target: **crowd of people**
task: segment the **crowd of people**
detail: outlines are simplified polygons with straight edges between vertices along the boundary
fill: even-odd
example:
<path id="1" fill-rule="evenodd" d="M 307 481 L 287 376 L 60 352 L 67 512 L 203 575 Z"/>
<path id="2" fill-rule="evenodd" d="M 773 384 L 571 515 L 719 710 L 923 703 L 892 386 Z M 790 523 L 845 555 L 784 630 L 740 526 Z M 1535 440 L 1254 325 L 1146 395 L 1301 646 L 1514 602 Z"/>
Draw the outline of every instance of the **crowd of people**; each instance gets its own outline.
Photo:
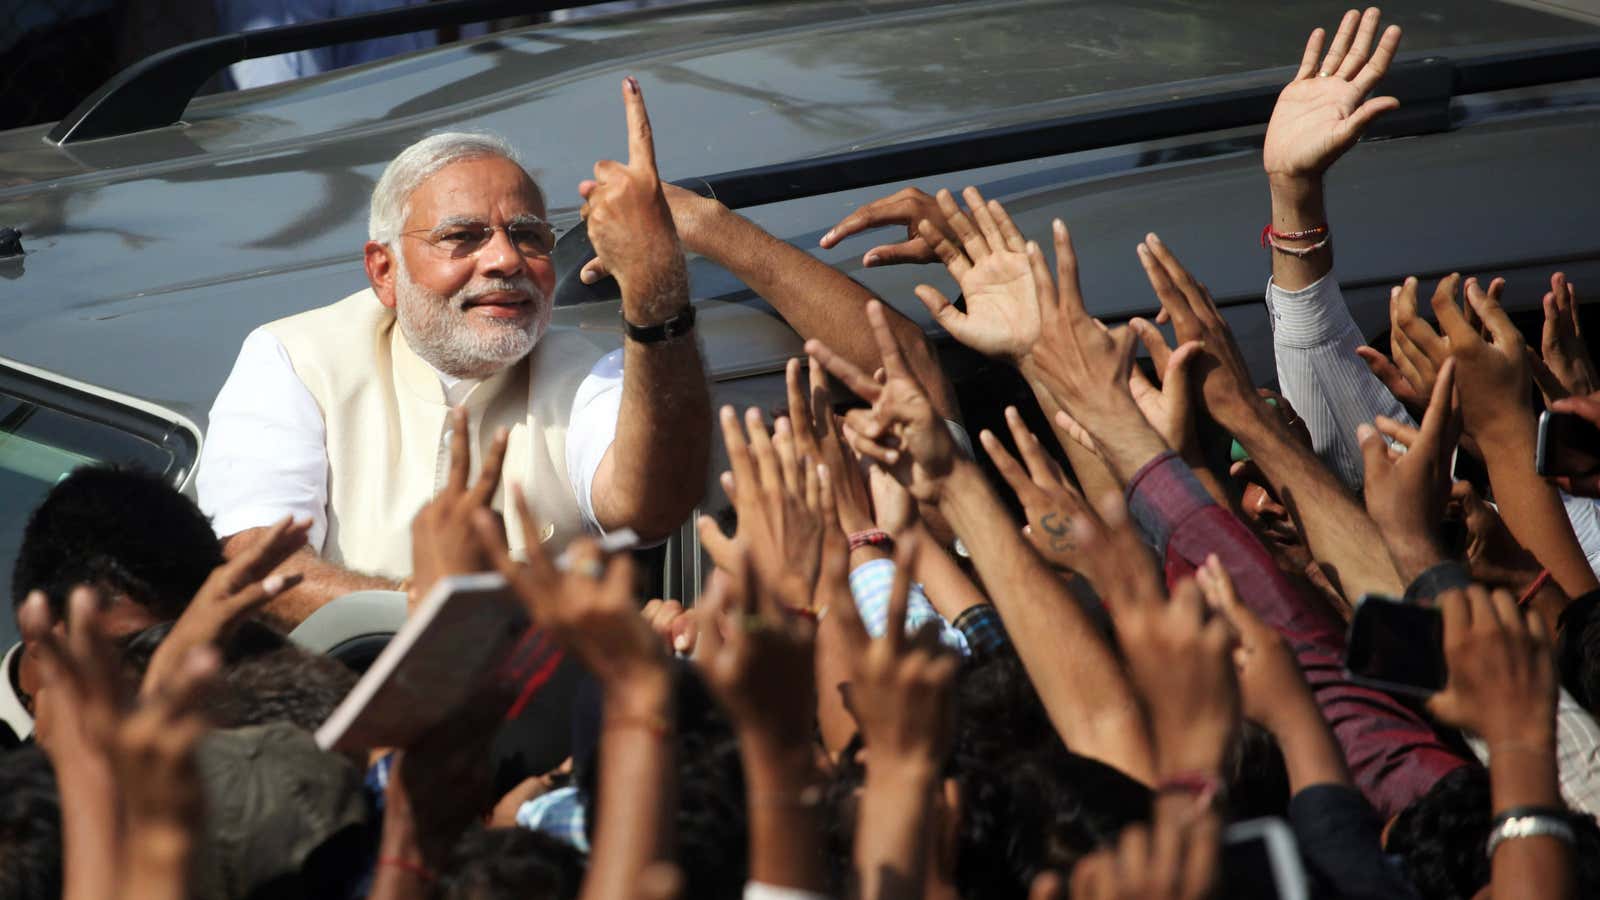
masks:
<path id="1" fill-rule="evenodd" d="M 1600 526 L 1600 461 L 1549 477 L 1534 462 L 1539 407 L 1600 424 L 1600 376 L 1581 332 L 1576 287 L 1552 275 L 1540 341 L 1528 342 L 1499 303 L 1504 281 L 1446 276 L 1422 309 L 1417 278 L 1393 288 L 1388 346 L 1369 347 L 1339 293 L 1323 176 L 1397 100 L 1373 96 L 1402 37 L 1374 8 L 1313 32 L 1269 122 L 1262 153 L 1272 201 L 1266 245 L 1278 390 L 1258 389 L 1208 289 L 1155 233 L 1135 248 L 1161 314 L 1111 326 L 1090 315 L 1067 225 L 1032 239 L 980 191 L 904 191 L 858 209 L 822 238 L 824 247 L 877 227 L 904 227 L 906 240 L 870 250 L 868 263 L 942 266 L 961 289 L 959 303 L 928 286 L 917 294 L 950 338 L 1022 376 L 1040 410 L 1005 409 L 1006 434 L 966 435 L 952 387 L 920 329 L 842 274 L 716 204 L 659 182 L 640 87 L 627 81 L 630 161 L 601 163 L 581 191 L 598 256 L 581 277 L 619 279 L 627 348 L 574 370 L 561 402 L 616 421 L 591 450 L 562 445 L 544 460 L 540 399 L 495 425 L 505 369 L 533 353 L 533 396 L 552 361 L 543 333 L 552 278 L 541 196 L 501 144 L 447 139 L 403 155 L 379 184 L 366 263 L 374 287 L 301 326 L 267 326 L 312 411 L 315 486 L 284 486 L 318 511 L 303 517 L 255 496 L 250 466 L 282 466 L 294 422 L 235 433 L 203 463 L 200 507 L 152 475 L 109 467 L 78 470 L 32 514 L 13 578 L 24 674 L 9 672 L 34 728 L 0 759 L 0 897 L 630 898 L 1204 898 L 1261 895 L 1278 870 L 1224 852 L 1238 822 L 1276 820 L 1313 898 L 1600 897 Z M 573 736 L 567 762 L 499 784 L 491 749 L 520 684 L 494 677 L 412 745 L 333 754 L 310 739 L 357 676 L 287 640 L 285 630 L 343 590 L 379 586 L 423 597 L 442 576 L 497 570 L 539 631 L 587 672 L 569 719 L 542 725 Z M 709 411 L 687 300 L 684 248 L 744 278 L 808 341 L 788 367 L 785 408 Z M 635 559 L 582 533 L 628 527 L 659 539 L 692 508 L 710 433 L 721 433 L 731 516 L 696 523 L 714 570 L 692 605 L 641 597 Z M 1346 671 L 1348 620 L 1372 596 L 1438 610 L 1444 670 L 1443 687 L 1420 696 L 1377 689 Z M 424 503 L 396 529 L 351 511 L 384 490 L 411 497 L 381 467 L 409 465 L 403 449 L 368 452 L 334 416 L 382 416 L 376 390 L 408 391 L 407 347 L 440 376 L 427 404 L 401 399 L 387 440 L 422 434 Z M 379 351 L 346 350 L 383 376 L 341 382 L 311 332 L 361 346 L 334 326 L 377 328 Z M 447 209 L 469 176 L 522 199 L 469 221 Z M 426 307 L 497 347 L 492 365 L 431 340 Z M 1482 461 L 1486 479 L 1452 481 L 1457 453 Z M 242 404 L 218 428 L 274 415 Z M 530 494 L 514 475 L 565 473 Z"/>

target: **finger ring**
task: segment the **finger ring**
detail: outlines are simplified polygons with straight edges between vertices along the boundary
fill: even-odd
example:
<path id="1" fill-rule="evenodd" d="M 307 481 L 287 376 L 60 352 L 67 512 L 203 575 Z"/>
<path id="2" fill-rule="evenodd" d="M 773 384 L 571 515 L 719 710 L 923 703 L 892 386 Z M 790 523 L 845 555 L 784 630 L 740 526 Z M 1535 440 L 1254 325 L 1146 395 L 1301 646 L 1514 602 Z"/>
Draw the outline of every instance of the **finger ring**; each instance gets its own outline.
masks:
<path id="1" fill-rule="evenodd" d="M 587 559 L 578 563 L 575 568 L 579 574 L 592 579 L 598 579 L 605 573 L 605 567 L 601 561 L 597 559 Z"/>
<path id="2" fill-rule="evenodd" d="M 1318 73 L 1318 77 L 1328 77 L 1331 73 L 1326 71 L 1322 71 Z"/>

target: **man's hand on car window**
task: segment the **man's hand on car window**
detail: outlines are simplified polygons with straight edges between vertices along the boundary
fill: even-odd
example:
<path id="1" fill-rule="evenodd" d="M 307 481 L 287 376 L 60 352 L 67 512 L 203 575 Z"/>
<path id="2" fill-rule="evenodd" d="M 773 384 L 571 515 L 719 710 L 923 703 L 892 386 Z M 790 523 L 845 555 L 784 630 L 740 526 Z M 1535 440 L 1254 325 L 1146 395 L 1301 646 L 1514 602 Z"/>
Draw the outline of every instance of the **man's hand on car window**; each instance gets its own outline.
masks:
<path id="1" fill-rule="evenodd" d="M 605 159 L 595 164 L 593 179 L 580 182 L 579 193 L 585 202 L 581 210 L 594 251 L 621 286 L 625 316 L 636 325 L 656 324 L 676 314 L 687 299 L 687 275 L 683 254 L 656 165 L 651 126 L 638 82 L 630 76 L 623 81 L 623 98 L 626 111 L 629 153 L 627 164 Z"/>
<path id="2" fill-rule="evenodd" d="M 1379 10 L 1374 7 L 1361 14 L 1354 10 L 1347 11 L 1325 57 L 1321 53 L 1326 35 L 1322 28 L 1311 32 L 1296 77 L 1282 90 L 1270 120 L 1263 148 L 1263 164 L 1270 177 L 1299 178 L 1320 176 L 1359 139 L 1362 132 L 1376 116 L 1399 107 L 1399 100 L 1388 95 L 1362 101 L 1388 70 L 1401 36 L 1401 29 L 1391 24 L 1373 46 L 1379 23 Z"/>
<path id="3" fill-rule="evenodd" d="M 938 290 L 927 284 L 917 285 L 916 294 L 938 322 L 959 342 L 981 353 L 1017 367 L 1032 350 L 1040 335 L 1040 314 L 1026 240 L 998 201 L 986 201 L 976 187 L 967 187 L 963 193 L 969 212 L 963 212 L 949 191 L 940 190 L 936 202 L 947 227 L 941 229 L 931 218 L 917 222 L 917 232 L 934 251 L 961 289 L 967 307 L 963 313 Z"/>
<path id="4" fill-rule="evenodd" d="M 907 187 L 889 196 L 864 205 L 848 215 L 821 237 L 819 245 L 828 250 L 850 235 L 881 227 L 896 226 L 906 228 L 906 241 L 876 246 L 864 253 L 863 264 L 868 267 L 907 263 L 923 264 L 938 261 L 933 246 L 920 234 L 918 224 L 924 220 L 930 221 L 938 231 L 954 238 L 934 198 L 914 187 Z"/>

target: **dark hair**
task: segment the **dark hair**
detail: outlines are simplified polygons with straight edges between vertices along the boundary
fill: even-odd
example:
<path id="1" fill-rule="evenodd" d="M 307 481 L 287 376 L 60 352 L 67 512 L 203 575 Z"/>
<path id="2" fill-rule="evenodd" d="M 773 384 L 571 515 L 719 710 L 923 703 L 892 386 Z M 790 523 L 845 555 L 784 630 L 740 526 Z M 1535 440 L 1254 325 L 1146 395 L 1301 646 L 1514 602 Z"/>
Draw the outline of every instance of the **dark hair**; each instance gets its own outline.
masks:
<path id="1" fill-rule="evenodd" d="M 1563 687 L 1586 709 L 1593 714 L 1600 705 L 1600 616 L 1594 613 L 1600 602 L 1600 589 L 1575 598 L 1560 614 L 1557 632 L 1557 653 L 1558 667 Z"/>
<path id="2" fill-rule="evenodd" d="M 1491 864 L 1484 852 L 1492 821 L 1492 804 L 1488 769 L 1470 764 L 1448 774 L 1397 816 L 1388 834 L 1386 851 L 1403 856 L 1411 882 L 1424 900 L 1449 900 L 1469 898 L 1491 881 Z M 1573 850 L 1578 896 L 1600 896 L 1600 828 L 1591 815 L 1570 812 L 1567 818 L 1578 840 Z"/>
<path id="3" fill-rule="evenodd" d="M 220 544 L 204 514 L 162 477 L 139 469 L 111 466 L 90 466 L 77 469 L 57 484 L 32 513 L 24 531 L 11 580 L 13 606 L 18 606 L 33 590 L 43 590 L 57 619 L 65 620 L 68 596 L 74 587 L 87 583 L 127 597 L 165 619 L 176 619 L 214 568 L 223 563 Z"/>
<path id="4" fill-rule="evenodd" d="M 585 871 L 585 859 L 582 853 L 562 840 L 520 827 L 471 830 L 457 842 L 431 893 L 433 900 L 568 900 L 578 895 Z"/>
<path id="5" fill-rule="evenodd" d="M 1227 781 L 1228 818 L 1232 822 L 1271 816 L 1285 816 L 1291 794 L 1289 779 L 1282 751 L 1272 733 L 1252 720 L 1245 719 L 1224 763 L 1223 773 Z"/>
<path id="6" fill-rule="evenodd" d="M 62 888 L 62 853 L 60 808 L 55 776 L 49 760 L 37 746 L 27 746 L 0 755 L 0 896 L 9 900 L 53 900 L 60 897 Z"/>
<path id="7" fill-rule="evenodd" d="M 964 898 L 1026 897 L 1033 876 L 1048 868 L 1068 872 L 1082 856 L 1113 840 L 1126 825 L 1150 818 L 1151 794 L 1147 788 L 1111 766 L 1069 752 L 1054 731 L 1032 685 L 1013 652 L 1006 651 L 967 670 L 957 686 L 957 738 L 944 775 L 957 781 L 961 792 L 961 820 L 958 825 L 955 882 Z M 827 791 L 829 864 L 836 889 L 847 884 L 855 826 L 856 793 L 864 781 L 865 769 L 858 761 L 859 737 L 842 753 Z"/>
<path id="8" fill-rule="evenodd" d="M 274 651 L 249 657 L 223 669 L 217 684 L 208 696 L 207 707 L 218 727 L 232 728 L 286 721 L 308 731 L 315 731 L 332 713 L 357 681 L 355 673 L 335 659 L 290 645 Z"/>

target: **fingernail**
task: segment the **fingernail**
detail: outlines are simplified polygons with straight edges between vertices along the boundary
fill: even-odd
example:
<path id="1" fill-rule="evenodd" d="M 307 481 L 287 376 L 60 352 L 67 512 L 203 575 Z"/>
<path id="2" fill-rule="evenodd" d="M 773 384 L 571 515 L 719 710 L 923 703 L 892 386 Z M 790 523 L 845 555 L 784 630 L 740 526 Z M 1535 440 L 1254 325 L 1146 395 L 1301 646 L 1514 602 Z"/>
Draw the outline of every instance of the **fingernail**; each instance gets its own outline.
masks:
<path id="1" fill-rule="evenodd" d="M 1158 235 L 1152 232 L 1148 234 L 1147 238 L 1152 245 L 1161 246 L 1162 242 Z"/>
<path id="2" fill-rule="evenodd" d="M 585 284 L 593 284 L 597 279 L 597 274 L 591 270 L 585 269 L 580 272 L 580 281 Z"/>
<path id="3" fill-rule="evenodd" d="M 262 585 L 263 590 L 268 596 L 273 596 L 281 592 L 284 586 L 284 578 L 279 575 L 272 575 L 263 580 Z"/>
<path id="4" fill-rule="evenodd" d="M 690 648 L 691 644 L 691 640 L 689 635 L 685 633 L 677 636 L 674 641 L 674 649 L 680 652 L 687 652 Z"/>
<path id="5" fill-rule="evenodd" d="M 877 254 L 870 253 L 865 256 L 863 261 L 865 266 L 873 266 L 878 262 L 880 258 Z"/>
<path id="6" fill-rule="evenodd" d="M 639 93 L 639 87 L 638 83 L 634 77 L 630 76 L 625 78 L 624 84 L 629 93 L 635 94 Z"/>
<path id="7" fill-rule="evenodd" d="M 834 230 L 829 230 L 820 238 L 819 243 L 824 244 L 832 240 L 834 234 Z"/>

